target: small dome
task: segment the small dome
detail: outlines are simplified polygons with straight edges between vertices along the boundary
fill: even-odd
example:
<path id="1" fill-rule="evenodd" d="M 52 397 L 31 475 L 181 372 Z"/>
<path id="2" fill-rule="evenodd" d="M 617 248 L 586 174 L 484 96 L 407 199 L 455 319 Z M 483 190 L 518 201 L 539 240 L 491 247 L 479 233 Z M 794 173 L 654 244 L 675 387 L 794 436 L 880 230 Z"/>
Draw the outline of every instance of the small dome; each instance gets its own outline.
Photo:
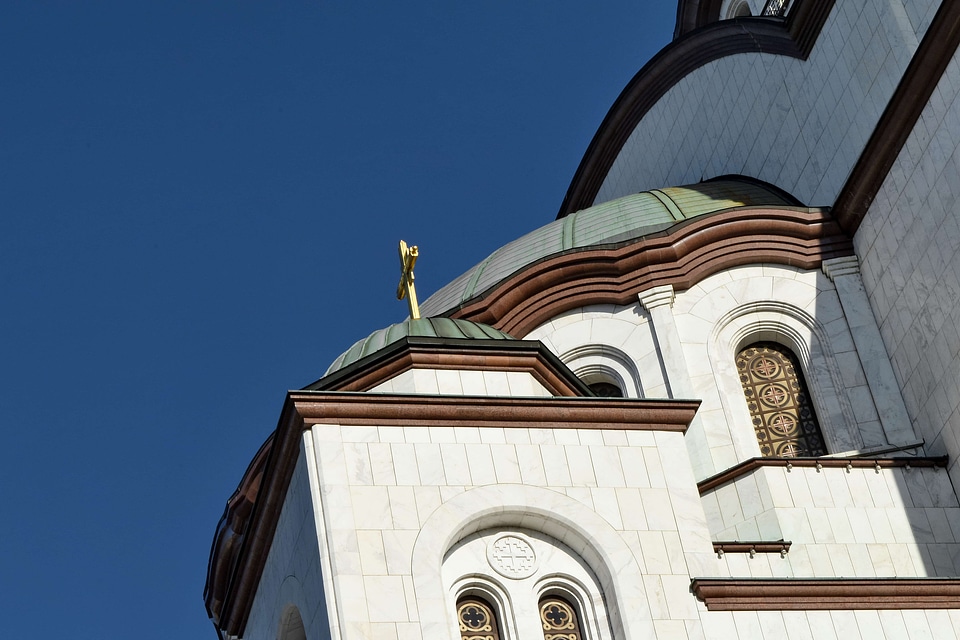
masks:
<path id="1" fill-rule="evenodd" d="M 409 336 L 456 339 L 460 340 L 467 339 L 515 340 L 513 337 L 490 326 L 465 320 L 444 318 L 421 318 L 414 320 L 407 320 L 376 331 L 366 338 L 359 341 L 335 360 L 328 369 L 325 375 L 329 375 L 367 356 L 372 354 L 405 337 Z"/>

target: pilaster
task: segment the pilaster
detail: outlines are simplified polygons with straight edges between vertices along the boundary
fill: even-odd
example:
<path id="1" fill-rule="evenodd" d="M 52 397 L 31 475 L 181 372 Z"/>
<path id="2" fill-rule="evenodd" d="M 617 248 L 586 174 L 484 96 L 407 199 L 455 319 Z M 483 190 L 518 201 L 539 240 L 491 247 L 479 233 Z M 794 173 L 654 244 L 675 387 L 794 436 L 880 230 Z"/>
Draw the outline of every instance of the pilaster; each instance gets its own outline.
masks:
<path id="1" fill-rule="evenodd" d="M 908 416 L 894 372 L 860 276 L 859 260 L 855 255 L 822 261 L 822 270 L 834 283 L 849 328 L 888 443 L 896 446 L 916 442 L 916 437 Z"/>

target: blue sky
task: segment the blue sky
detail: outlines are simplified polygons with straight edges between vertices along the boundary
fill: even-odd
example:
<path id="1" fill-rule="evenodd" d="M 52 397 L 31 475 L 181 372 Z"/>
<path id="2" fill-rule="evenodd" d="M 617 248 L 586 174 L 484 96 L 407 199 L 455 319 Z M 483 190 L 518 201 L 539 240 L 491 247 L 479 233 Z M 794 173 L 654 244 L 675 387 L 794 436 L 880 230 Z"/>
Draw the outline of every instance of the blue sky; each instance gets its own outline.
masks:
<path id="1" fill-rule="evenodd" d="M 51 2 L 11 0 L 0 6 L 0 377 L 0 423 L 5 437 L 0 528 L 0 637 L 215 639 L 201 599 L 210 542 L 223 506 L 257 448 L 275 426 L 286 390 L 313 382 L 353 341 L 406 316 L 406 304 L 395 300 L 399 238 L 421 247 L 416 279 L 421 300 L 506 242 L 553 219 L 583 152 L 610 105 L 633 74 L 671 38 L 676 7 L 672 2 L 261 2 Z"/>

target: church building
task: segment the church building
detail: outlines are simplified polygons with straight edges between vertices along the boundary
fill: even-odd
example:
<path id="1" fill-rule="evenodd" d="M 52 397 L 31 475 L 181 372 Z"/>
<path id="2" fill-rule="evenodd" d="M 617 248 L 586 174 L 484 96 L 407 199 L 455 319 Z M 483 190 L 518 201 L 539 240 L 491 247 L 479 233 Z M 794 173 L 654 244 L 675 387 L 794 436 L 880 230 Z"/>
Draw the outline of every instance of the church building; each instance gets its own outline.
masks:
<path id="1" fill-rule="evenodd" d="M 220 640 L 570 640 L 855 638 L 960 638 L 960 159 L 960 1 L 941 0 L 679 0 L 675 38 L 635 75 L 612 106 L 582 160 L 555 219 L 501 248 L 417 306 L 413 281 L 417 249 L 401 244 L 401 295 L 409 299 L 411 319 L 379 330 L 348 348 L 314 384 L 288 394 L 276 428 L 254 457 L 216 528 L 203 598 Z"/>

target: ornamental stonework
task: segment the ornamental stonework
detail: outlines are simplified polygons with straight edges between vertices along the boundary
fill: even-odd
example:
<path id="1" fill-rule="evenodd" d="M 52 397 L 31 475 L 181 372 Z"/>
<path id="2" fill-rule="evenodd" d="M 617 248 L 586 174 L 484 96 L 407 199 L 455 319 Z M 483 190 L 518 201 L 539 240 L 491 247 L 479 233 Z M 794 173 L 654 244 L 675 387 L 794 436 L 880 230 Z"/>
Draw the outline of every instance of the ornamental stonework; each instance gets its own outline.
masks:
<path id="1" fill-rule="evenodd" d="M 513 579 L 521 579 L 531 576 L 536 570 L 537 556 L 529 541 L 522 537 L 511 534 L 501 536 L 495 540 L 488 546 L 487 553 L 488 562 L 493 569 L 502 576 Z"/>

